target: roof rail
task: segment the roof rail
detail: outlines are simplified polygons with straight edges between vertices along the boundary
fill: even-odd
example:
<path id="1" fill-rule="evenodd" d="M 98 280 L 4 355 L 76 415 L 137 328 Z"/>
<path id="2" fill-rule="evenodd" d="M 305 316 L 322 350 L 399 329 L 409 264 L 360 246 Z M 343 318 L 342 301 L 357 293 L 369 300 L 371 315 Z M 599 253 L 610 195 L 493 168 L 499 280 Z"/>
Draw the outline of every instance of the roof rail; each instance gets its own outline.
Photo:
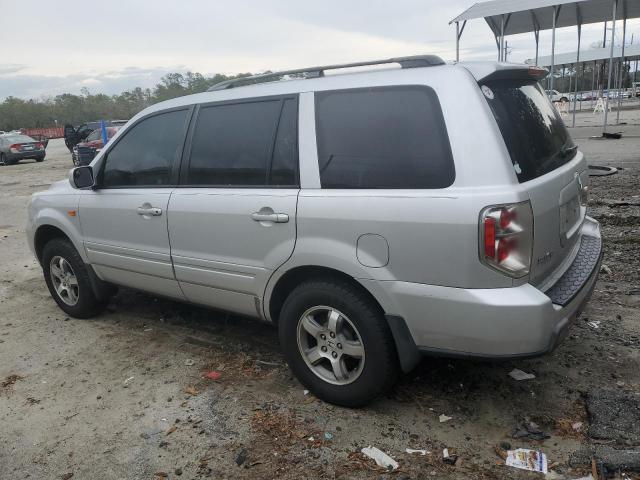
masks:
<path id="1" fill-rule="evenodd" d="M 232 88 L 246 82 L 253 83 L 261 83 L 264 81 L 276 81 L 287 75 L 293 75 L 298 76 L 303 79 L 323 77 L 325 71 L 364 66 L 379 65 L 394 63 L 400 64 L 401 68 L 413 68 L 434 66 L 441 65 L 445 63 L 441 58 L 435 55 L 419 55 L 415 56 L 398 57 L 388 59 L 322 66 L 290 70 L 261 74 L 228 80 L 218 83 L 210 87 L 207 91 L 217 91 Z"/>

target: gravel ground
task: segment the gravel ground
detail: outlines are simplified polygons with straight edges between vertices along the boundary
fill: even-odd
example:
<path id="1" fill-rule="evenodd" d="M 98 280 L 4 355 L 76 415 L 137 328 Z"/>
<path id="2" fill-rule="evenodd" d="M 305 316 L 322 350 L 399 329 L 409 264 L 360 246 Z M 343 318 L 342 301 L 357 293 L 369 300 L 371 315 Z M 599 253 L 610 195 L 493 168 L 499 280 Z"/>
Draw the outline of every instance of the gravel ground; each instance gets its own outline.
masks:
<path id="1" fill-rule="evenodd" d="M 359 411 L 335 407 L 308 396 L 286 367 L 278 346 L 276 331 L 267 325 L 213 311 L 199 309 L 122 288 L 104 313 L 92 320 L 68 319 L 50 298 L 39 267 L 27 248 L 24 232 L 26 204 L 30 195 L 65 177 L 72 162 L 61 141 L 50 141 L 46 161 L 0 168 L 0 479 L 12 479 L 297 478 L 537 478 L 541 475 L 508 468 L 499 455 L 507 448 L 533 448 L 545 451 L 555 478 L 576 478 L 591 471 L 592 456 L 611 471 L 623 464 L 632 469 L 640 454 L 640 323 L 640 111 L 622 111 L 623 125 L 610 128 L 625 133 L 621 140 L 588 139 L 601 133 L 590 114 L 580 113 L 573 135 L 592 163 L 622 167 L 617 175 L 592 178 L 590 213 L 602 222 L 605 239 L 604 266 L 591 302 L 563 344 L 552 354 L 537 359 L 497 363 L 427 358 L 386 397 Z M 398 460 L 400 469 L 389 474 L 359 453 L 361 448 L 372 444 Z M 535 380 L 515 381 L 507 375 L 514 367 L 536 375 Z M 455 466 L 443 462 L 442 448 L 459 455 Z M 405 453 L 406 448 L 428 450 L 426 456 Z M 221 374 L 218 380 L 202 378 L 211 369 Z M 514 428 L 526 437 L 512 438 Z M 452 417 L 441 424 L 440 414 Z"/>

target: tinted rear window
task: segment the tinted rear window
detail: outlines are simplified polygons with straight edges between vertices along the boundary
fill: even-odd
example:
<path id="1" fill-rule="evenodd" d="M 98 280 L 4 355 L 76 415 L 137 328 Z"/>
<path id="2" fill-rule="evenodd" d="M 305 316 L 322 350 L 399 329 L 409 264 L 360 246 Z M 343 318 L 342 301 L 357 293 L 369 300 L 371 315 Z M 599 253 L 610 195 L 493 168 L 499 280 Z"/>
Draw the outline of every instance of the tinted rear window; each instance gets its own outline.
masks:
<path id="1" fill-rule="evenodd" d="M 485 90 L 485 95 L 497 122 L 512 160 L 519 182 L 525 182 L 545 174 L 570 161 L 576 154 L 573 142 L 559 114 L 537 82 L 518 80 L 499 80 L 485 83 L 490 91 Z"/>
<path id="2" fill-rule="evenodd" d="M 401 86 L 332 91 L 316 93 L 316 127 L 319 165 L 322 188 L 363 189 L 367 188 L 414 189 L 444 188 L 452 184 L 455 174 L 450 146 L 442 113 L 435 91 L 427 87 L 417 86 Z"/>

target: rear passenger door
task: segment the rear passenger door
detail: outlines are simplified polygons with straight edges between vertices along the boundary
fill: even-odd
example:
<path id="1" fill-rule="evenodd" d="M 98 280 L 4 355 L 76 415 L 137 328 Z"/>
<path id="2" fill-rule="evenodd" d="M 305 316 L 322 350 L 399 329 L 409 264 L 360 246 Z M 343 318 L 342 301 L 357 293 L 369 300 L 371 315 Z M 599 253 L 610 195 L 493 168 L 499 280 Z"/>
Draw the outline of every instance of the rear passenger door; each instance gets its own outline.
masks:
<path id="1" fill-rule="evenodd" d="M 297 95 L 225 102 L 201 105 L 189 132 L 190 146 L 181 169 L 179 187 L 172 194 L 169 207 L 169 235 L 176 278 L 188 300 L 252 316 L 261 316 L 260 302 L 268 279 L 272 272 L 289 258 L 293 250 L 296 234 L 296 208 L 299 185 L 297 141 Z"/>

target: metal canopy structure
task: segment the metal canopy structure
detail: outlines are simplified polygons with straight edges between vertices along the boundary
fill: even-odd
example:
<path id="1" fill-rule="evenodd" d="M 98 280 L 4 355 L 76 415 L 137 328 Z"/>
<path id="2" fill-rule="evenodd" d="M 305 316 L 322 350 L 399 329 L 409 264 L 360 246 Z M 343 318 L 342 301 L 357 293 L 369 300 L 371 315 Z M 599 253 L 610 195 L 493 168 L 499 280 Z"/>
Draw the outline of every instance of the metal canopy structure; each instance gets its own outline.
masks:
<path id="1" fill-rule="evenodd" d="M 578 52 L 556 54 L 554 59 L 555 65 L 567 65 L 582 62 L 588 62 L 609 60 L 610 52 L 610 48 L 599 48 L 595 49 L 591 49 L 581 52 L 578 59 Z M 624 56 L 625 60 L 640 60 L 640 44 L 633 44 L 625 46 Z M 538 59 L 537 66 L 550 67 L 552 61 L 551 56 L 543 56 Z M 621 45 L 614 47 L 614 58 L 622 58 L 623 54 Z M 531 64 L 535 64 L 535 59 L 527 59 L 524 63 Z"/>
<path id="2" fill-rule="evenodd" d="M 535 64 L 538 65 L 539 37 L 540 30 L 552 30 L 550 70 L 550 88 L 553 89 L 555 58 L 555 34 L 557 28 L 573 26 L 577 27 L 577 42 L 576 63 L 580 63 L 581 27 L 586 24 L 612 21 L 612 32 L 615 32 L 616 20 L 623 19 L 623 33 L 621 53 L 620 57 L 625 59 L 626 21 L 631 18 L 640 18 L 640 0 L 492 0 L 487 2 L 477 3 L 449 22 L 456 24 L 456 61 L 459 61 L 459 47 L 462 34 L 468 20 L 484 18 L 494 35 L 498 51 L 498 61 L 505 61 L 505 36 L 526 33 L 533 33 L 536 47 Z M 609 66 L 613 63 L 615 42 L 612 38 L 609 55 Z M 609 68 L 607 102 L 611 90 L 612 68 Z M 606 133 L 607 126 L 608 108 L 605 108 L 603 133 Z M 573 120 L 575 126 L 575 97 Z"/>

